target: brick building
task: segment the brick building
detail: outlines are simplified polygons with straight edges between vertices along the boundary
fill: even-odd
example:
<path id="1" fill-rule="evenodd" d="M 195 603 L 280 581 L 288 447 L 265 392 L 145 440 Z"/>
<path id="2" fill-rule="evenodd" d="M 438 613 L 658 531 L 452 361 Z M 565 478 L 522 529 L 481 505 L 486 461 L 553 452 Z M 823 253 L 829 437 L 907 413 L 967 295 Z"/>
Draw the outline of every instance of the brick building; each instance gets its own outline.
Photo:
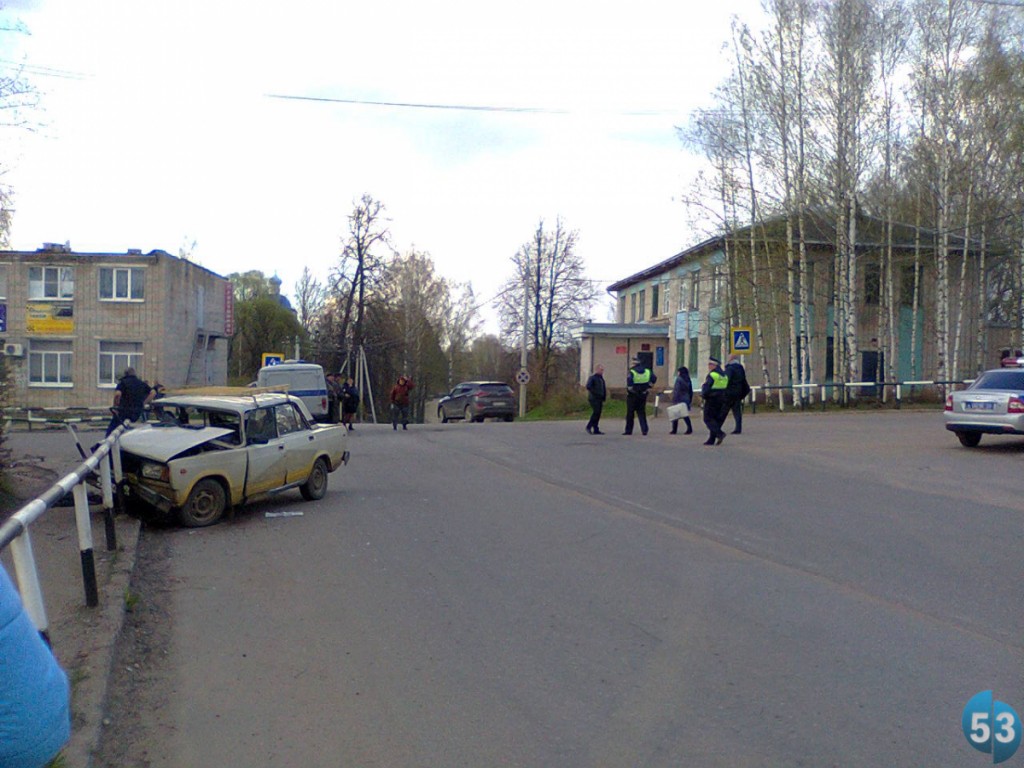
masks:
<path id="1" fill-rule="evenodd" d="M 109 404 L 119 376 L 129 364 L 149 383 L 159 382 L 167 387 L 226 384 L 229 335 L 233 332 L 233 292 L 229 281 L 205 268 L 157 249 L 146 254 L 136 249 L 123 253 L 76 253 L 68 246 L 48 244 L 36 251 L 0 251 L 0 342 L 12 373 L 10 405 L 36 407 L 89 407 Z"/>

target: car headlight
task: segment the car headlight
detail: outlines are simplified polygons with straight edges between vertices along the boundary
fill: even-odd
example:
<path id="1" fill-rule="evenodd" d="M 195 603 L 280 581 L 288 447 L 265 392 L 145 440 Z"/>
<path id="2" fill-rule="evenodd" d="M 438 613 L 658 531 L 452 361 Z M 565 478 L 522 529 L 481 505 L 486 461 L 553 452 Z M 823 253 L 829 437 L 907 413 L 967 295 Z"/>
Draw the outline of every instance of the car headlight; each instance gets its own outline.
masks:
<path id="1" fill-rule="evenodd" d="M 143 463 L 141 467 L 140 473 L 143 478 L 167 482 L 169 478 L 168 466 L 164 465 L 152 463 Z"/>

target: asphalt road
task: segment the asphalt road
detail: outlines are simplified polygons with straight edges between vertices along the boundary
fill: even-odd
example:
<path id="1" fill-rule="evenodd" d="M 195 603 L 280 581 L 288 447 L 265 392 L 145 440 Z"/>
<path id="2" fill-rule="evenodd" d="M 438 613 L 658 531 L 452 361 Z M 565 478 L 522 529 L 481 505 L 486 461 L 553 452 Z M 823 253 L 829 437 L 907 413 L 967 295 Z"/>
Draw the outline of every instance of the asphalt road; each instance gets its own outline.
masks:
<path id="1" fill-rule="evenodd" d="M 149 529 L 136 566 L 160 575 L 168 640 L 144 698 L 135 746 L 153 766 L 758 766 L 980 765 L 992 759 L 970 749 L 960 728 L 967 699 L 984 689 L 1024 713 L 1024 615 L 1020 470 L 1024 439 L 986 438 L 979 450 L 962 449 L 936 413 L 759 414 L 720 447 L 702 447 L 703 434 L 670 436 L 665 418 L 654 421 L 650 436 L 620 437 L 621 423 L 607 423 L 604 437 L 585 435 L 582 423 L 412 425 L 407 432 L 358 425 L 351 439 L 352 463 L 331 476 L 331 490 L 321 502 L 304 503 L 296 491 L 246 509 L 224 524 L 200 531 Z"/>

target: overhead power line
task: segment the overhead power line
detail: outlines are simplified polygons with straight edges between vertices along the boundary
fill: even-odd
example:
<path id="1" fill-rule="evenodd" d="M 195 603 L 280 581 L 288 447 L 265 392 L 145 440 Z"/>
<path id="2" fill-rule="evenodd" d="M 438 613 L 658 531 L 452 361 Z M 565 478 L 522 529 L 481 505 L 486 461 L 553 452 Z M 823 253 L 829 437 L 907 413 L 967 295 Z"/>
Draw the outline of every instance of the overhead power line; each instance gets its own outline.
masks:
<path id="1" fill-rule="evenodd" d="M 463 111 L 502 113 L 567 115 L 577 113 L 587 113 L 593 110 L 577 110 L 561 108 L 527 107 L 488 105 L 477 105 L 381 101 L 375 100 L 320 97 L 290 94 L 272 94 L 266 94 L 267 98 L 287 100 L 343 104 L 362 106 Z M 601 111 L 601 114 L 609 114 L 617 116 L 662 116 L 677 115 L 680 111 L 660 110 L 622 110 L 620 111 Z"/>

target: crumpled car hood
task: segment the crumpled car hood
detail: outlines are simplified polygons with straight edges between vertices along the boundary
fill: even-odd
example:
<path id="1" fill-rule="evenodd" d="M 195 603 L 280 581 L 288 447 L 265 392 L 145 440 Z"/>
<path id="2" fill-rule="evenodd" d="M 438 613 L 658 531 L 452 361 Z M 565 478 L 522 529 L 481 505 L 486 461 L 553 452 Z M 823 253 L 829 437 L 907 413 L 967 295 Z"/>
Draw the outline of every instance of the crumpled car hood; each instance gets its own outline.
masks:
<path id="1" fill-rule="evenodd" d="M 177 427 L 151 427 L 127 432 L 122 435 L 119 442 L 121 449 L 126 452 L 159 462 L 166 463 L 178 455 L 202 444 L 233 434 L 233 430 L 219 427 L 207 427 L 196 429 Z"/>

